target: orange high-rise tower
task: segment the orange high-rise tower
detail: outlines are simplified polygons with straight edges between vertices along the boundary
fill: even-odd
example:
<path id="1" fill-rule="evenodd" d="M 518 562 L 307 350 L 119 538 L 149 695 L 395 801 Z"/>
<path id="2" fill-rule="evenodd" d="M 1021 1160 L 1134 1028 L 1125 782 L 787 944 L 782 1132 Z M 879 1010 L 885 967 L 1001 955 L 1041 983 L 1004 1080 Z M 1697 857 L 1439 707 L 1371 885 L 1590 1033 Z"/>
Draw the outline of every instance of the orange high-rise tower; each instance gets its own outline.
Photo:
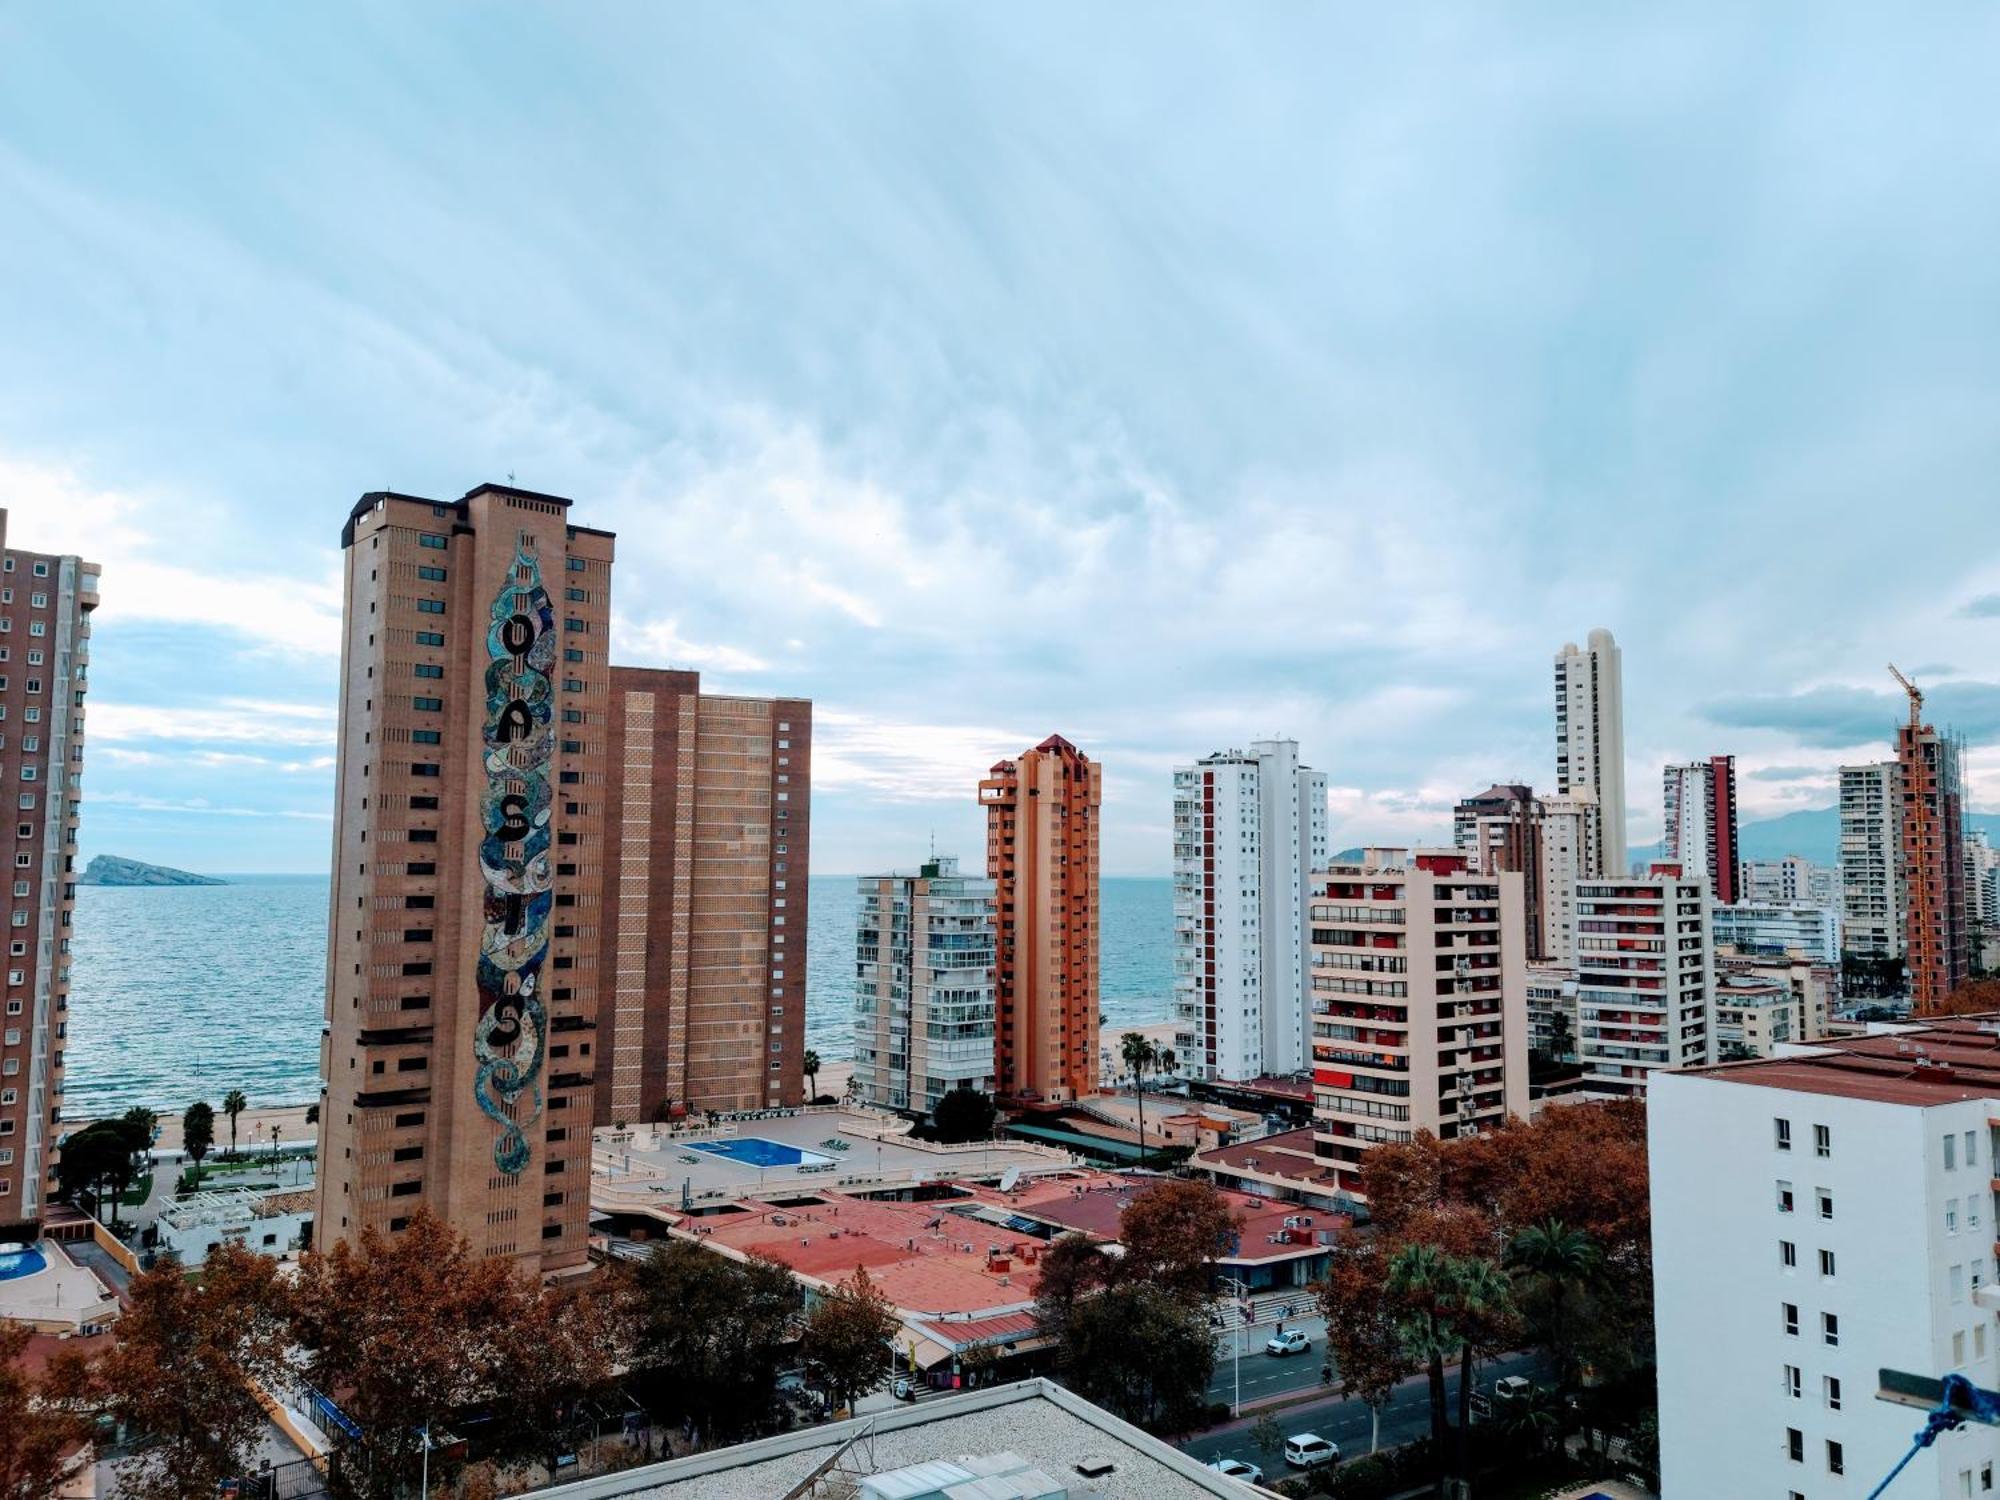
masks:
<path id="1" fill-rule="evenodd" d="M 995 1080 L 998 1095 L 1025 1103 L 1059 1103 L 1096 1092 L 1099 1018 L 1098 867 L 1101 770 L 1069 741 L 1053 735 L 1017 759 L 999 762 L 980 784 L 979 797 L 988 814 L 987 869 L 995 884 L 996 958 Z"/>
<path id="2" fill-rule="evenodd" d="M 1918 1013 L 1935 1008 L 1966 979 L 1969 959 L 1965 918 L 1962 790 L 1957 740 L 1922 721 L 1922 692 L 1892 667 L 1891 671 L 1909 696 L 1909 720 L 1898 729 L 1897 750 L 1902 792 L 1902 862 L 1907 905 L 1905 911 L 1905 957 L 1913 1006 Z"/>

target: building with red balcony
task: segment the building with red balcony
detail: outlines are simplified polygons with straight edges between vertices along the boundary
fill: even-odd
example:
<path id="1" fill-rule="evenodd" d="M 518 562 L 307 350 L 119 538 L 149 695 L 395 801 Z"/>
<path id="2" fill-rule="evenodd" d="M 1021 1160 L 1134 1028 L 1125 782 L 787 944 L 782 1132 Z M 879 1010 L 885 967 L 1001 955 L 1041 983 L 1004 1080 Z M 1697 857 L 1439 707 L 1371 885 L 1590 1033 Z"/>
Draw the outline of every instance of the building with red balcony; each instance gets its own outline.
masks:
<path id="1" fill-rule="evenodd" d="M 1590 1090 L 1633 1096 L 1644 1092 L 1649 1074 L 1658 1069 L 1702 1066 L 1716 1061 L 1714 966 L 1707 873 L 1661 861 L 1644 876 L 1578 881 L 1575 898 L 1578 1052 Z"/>
<path id="2" fill-rule="evenodd" d="M 1360 1198 L 1362 1158 L 1376 1143 L 1408 1141 L 1421 1129 L 1449 1139 L 1491 1128 L 1528 1109 L 1527 987 L 1522 877 L 1517 871 L 1475 874 L 1459 851 L 1369 850 L 1360 862 L 1314 872 L 1309 910 L 1315 1148 L 1344 1194 Z"/>

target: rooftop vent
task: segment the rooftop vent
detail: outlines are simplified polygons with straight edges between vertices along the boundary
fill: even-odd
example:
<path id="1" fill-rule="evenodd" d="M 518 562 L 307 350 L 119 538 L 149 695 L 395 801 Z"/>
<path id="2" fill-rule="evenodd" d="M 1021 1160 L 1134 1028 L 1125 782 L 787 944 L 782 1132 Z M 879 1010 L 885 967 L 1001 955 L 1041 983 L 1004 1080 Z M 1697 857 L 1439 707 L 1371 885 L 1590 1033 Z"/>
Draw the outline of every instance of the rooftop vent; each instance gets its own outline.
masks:
<path id="1" fill-rule="evenodd" d="M 1116 1471 L 1116 1464 L 1107 1457 L 1092 1455 L 1078 1461 L 1075 1466 L 1076 1471 L 1084 1477 L 1094 1479 L 1109 1476 Z"/>

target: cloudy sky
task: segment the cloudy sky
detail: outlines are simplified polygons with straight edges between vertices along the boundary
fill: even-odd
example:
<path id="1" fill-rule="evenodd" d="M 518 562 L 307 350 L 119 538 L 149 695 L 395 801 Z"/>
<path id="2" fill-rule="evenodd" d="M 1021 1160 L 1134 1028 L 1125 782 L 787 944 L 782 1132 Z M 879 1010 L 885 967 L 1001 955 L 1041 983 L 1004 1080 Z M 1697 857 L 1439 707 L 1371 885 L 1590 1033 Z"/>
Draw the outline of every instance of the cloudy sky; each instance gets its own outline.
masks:
<path id="1" fill-rule="evenodd" d="M 2000 16 L 1991 6 L 1531 6 L 115 6 L 0 4 L 0 489 L 13 545 L 80 552 L 103 563 L 89 721 L 84 848 L 235 872 L 321 869 L 329 841 L 339 524 L 357 494 L 381 486 L 451 498 L 489 478 L 574 496 L 578 519 L 619 532 L 615 654 L 632 663 L 699 667 L 714 689 L 807 694 L 818 704 L 816 869 L 842 873 L 980 845 L 974 782 L 987 763 L 1061 730 L 1107 764 L 1106 867 L 1163 871 L 1171 766 L 1208 750 L 1288 732 L 1332 779 L 1336 844 L 1441 836 L 1454 798 L 1495 778 L 1552 779 L 1551 653 L 1603 624 L 1624 644 L 1634 843 L 1656 837 L 1661 761 L 1734 750 L 1752 817 L 1831 803 L 1830 767 L 1881 753 L 1902 707 L 1883 662 L 1922 674 L 1940 716 L 1970 734 L 1975 807 L 2000 809 L 2000 123 L 1990 102 Z"/>

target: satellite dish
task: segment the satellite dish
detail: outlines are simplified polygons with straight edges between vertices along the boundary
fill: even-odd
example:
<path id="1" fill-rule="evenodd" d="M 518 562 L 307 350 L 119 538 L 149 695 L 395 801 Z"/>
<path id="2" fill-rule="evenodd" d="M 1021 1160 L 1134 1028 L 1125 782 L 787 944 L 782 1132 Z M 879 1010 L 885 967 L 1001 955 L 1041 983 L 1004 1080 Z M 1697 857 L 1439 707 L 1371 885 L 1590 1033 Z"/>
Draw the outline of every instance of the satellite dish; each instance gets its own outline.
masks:
<path id="1" fill-rule="evenodd" d="M 1008 1193 L 1014 1190 L 1021 1176 L 1021 1167 L 1015 1166 L 1007 1169 L 1000 1182 L 999 1189 L 1002 1193 Z"/>

